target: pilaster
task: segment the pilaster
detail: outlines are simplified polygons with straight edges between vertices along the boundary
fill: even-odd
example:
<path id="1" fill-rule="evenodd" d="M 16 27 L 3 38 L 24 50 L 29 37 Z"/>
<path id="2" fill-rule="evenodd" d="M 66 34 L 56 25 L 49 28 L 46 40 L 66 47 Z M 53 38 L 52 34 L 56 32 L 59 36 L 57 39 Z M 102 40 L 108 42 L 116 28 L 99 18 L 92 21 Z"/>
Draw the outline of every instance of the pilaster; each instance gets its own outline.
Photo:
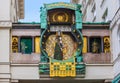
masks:
<path id="1" fill-rule="evenodd" d="M 10 44 L 11 40 L 10 42 L 11 39 L 10 30 L 12 27 L 12 22 L 8 21 L 0 21 L 0 50 L 1 48 L 0 53 L 0 83 L 10 83 L 11 74 L 10 73 L 10 52 L 11 42 Z"/>

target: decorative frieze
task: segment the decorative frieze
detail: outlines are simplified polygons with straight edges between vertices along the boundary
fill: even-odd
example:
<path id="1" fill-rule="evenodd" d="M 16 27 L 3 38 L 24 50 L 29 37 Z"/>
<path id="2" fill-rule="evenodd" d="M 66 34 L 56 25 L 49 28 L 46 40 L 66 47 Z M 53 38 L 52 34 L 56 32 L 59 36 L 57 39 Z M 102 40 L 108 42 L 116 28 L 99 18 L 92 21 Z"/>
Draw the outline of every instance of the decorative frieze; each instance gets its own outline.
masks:
<path id="1" fill-rule="evenodd" d="M 50 27 L 50 31 L 54 31 L 52 32 L 56 31 L 60 31 L 59 30 L 64 32 L 68 31 L 69 33 L 71 30 L 70 26 L 64 26 L 66 25 L 62 26 L 52 26 Z"/>

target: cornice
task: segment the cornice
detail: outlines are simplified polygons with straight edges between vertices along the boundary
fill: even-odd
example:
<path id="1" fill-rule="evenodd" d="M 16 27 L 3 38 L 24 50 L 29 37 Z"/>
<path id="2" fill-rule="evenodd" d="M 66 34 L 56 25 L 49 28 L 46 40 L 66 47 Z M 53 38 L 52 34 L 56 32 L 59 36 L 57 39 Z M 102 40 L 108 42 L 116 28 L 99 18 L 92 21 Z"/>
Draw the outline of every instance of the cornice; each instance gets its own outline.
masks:
<path id="1" fill-rule="evenodd" d="M 12 27 L 12 22 L 8 21 L 0 21 L 0 26 L 1 28 L 6 27 L 7 28 L 8 27 Z"/>

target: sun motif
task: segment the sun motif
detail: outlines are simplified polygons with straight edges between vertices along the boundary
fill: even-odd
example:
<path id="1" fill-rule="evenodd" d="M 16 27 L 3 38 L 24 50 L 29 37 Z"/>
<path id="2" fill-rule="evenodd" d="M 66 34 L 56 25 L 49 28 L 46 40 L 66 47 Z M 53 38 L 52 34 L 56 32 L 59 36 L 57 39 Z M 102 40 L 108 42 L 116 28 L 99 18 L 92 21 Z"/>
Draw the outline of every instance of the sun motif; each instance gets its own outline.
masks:
<path id="1" fill-rule="evenodd" d="M 53 15 L 52 20 L 53 18 L 53 22 L 68 22 L 68 17 L 67 13 L 63 12 L 57 12 Z"/>

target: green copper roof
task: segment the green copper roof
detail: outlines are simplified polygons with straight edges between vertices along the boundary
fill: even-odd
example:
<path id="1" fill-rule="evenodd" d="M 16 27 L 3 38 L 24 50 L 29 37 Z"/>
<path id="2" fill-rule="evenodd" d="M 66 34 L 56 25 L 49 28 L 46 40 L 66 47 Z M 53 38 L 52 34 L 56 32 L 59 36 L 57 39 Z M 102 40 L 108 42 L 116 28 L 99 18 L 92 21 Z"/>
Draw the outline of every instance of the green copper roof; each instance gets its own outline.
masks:
<path id="1" fill-rule="evenodd" d="M 111 24 L 108 22 L 81 22 L 84 24 Z M 17 22 L 20 24 L 40 24 L 40 22 Z"/>
<path id="2" fill-rule="evenodd" d="M 40 24 L 40 22 L 17 22 L 20 24 Z"/>
<path id="3" fill-rule="evenodd" d="M 57 3 L 45 4 L 44 5 L 47 10 L 58 8 L 66 8 L 74 10 L 80 10 L 81 6 L 80 4 L 76 4 L 63 2 L 55 2 Z"/>
<path id="4" fill-rule="evenodd" d="M 83 22 L 83 24 L 110 24 L 110 22 Z"/>

